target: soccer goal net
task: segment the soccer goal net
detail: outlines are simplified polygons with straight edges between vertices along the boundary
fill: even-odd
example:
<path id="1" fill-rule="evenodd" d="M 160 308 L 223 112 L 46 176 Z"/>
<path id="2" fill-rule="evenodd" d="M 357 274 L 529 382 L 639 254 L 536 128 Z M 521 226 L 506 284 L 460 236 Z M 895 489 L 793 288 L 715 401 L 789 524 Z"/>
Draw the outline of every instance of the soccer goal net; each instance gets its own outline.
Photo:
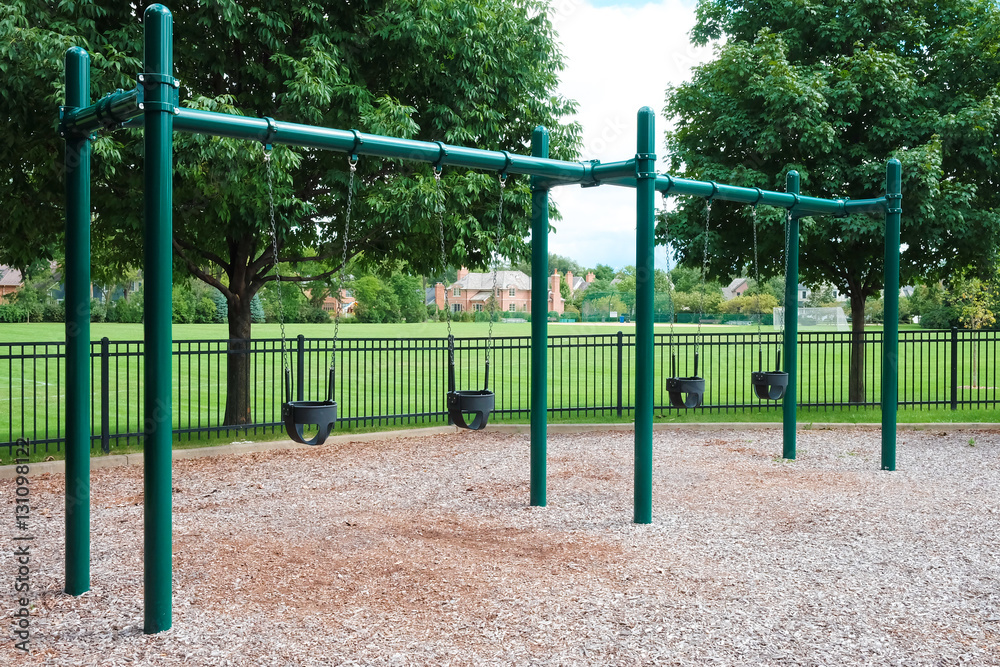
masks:
<path id="1" fill-rule="evenodd" d="M 838 307 L 823 307 L 819 308 L 798 308 L 798 328 L 813 327 L 818 327 L 840 331 L 849 331 L 849 325 L 844 310 Z M 784 308 L 776 306 L 773 310 L 774 316 L 774 330 L 781 330 L 784 325 Z"/>

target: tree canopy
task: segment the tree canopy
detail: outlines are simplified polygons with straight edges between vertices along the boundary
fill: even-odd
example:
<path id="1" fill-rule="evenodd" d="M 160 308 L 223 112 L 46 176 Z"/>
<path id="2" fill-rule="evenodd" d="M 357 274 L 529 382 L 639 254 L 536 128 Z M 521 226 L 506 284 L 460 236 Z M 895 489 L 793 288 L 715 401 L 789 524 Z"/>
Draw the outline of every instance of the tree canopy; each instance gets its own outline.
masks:
<path id="1" fill-rule="evenodd" d="M 578 128 L 559 123 L 574 105 L 553 95 L 562 61 L 543 4 L 530 0 L 516 2 L 435 0 L 395 2 L 256 2 L 251 9 L 234 2 L 174 2 L 176 72 L 182 83 L 182 105 L 193 107 L 495 149 L 524 151 L 534 125 L 550 126 L 554 156 L 575 157 Z M 1 193 L 12 223 L 4 226 L 2 261 L 18 265 L 50 252 L 61 243 L 61 141 L 55 131 L 56 109 L 62 102 L 63 54 L 70 45 L 82 45 L 93 54 L 93 91 L 131 88 L 141 67 L 141 7 L 107 0 L 84 0 L 74 3 L 14 3 L 0 25 L 5 81 L 0 104 L 18 138 L 0 147 Z M 175 221 L 178 259 L 193 270 L 211 263 L 236 276 L 232 246 L 249 242 L 250 282 L 269 276 L 267 184 L 260 146 L 232 140 L 180 135 L 176 138 Z M 347 241 L 351 256 L 363 251 L 370 258 L 403 257 L 419 272 L 441 266 L 433 184 L 426 166 L 371 158 L 360 165 L 354 231 Z M 319 249 L 322 258 L 338 264 L 347 179 L 344 155 L 279 146 L 275 151 L 274 179 L 282 260 L 295 260 L 307 246 Z M 140 244 L 122 242 L 141 225 L 141 156 L 138 130 L 102 134 L 95 143 L 95 269 L 104 270 L 139 261 Z M 450 263 L 479 266 L 497 237 L 493 216 L 498 192 L 491 175 L 446 170 L 443 192 L 447 207 L 446 242 Z M 507 188 L 516 204 L 505 227 L 505 250 L 515 256 L 524 251 L 519 241 L 527 232 L 524 188 Z"/>
<path id="2" fill-rule="evenodd" d="M 403 137 L 525 153 L 535 125 L 549 127 L 553 157 L 574 159 L 579 142 L 579 127 L 561 122 L 575 104 L 554 94 L 563 60 L 542 0 L 382 0 L 286 2 L 263 0 L 253 2 L 177 0 L 173 2 L 176 75 L 181 81 L 182 106 Z M 345 234 L 348 173 L 346 155 L 276 145 L 270 163 L 281 272 L 302 283 L 335 276 L 345 255 L 373 265 L 403 260 L 417 273 L 441 270 L 442 264 L 482 266 L 498 242 L 504 256 L 524 257 L 531 201 L 526 178 L 510 177 L 503 230 L 497 228 L 496 211 L 500 191 L 494 175 L 446 168 L 439 190 L 427 165 L 363 157 L 358 165 L 350 234 Z M 47 3 L 13 1 L 0 20 L 0 67 L 6 83 L 0 91 L 0 109 L 16 139 L 0 145 L 0 194 L 9 222 L 0 227 L 0 261 L 16 265 L 51 254 L 62 241 L 61 141 L 56 133 L 56 110 L 63 101 L 63 55 L 69 46 L 82 46 L 92 54 L 92 86 L 95 93 L 132 88 L 141 69 L 143 3 L 124 3 L 108 0 Z M 269 184 L 261 146 L 236 140 L 179 134 L 175 136 L 174 239 L 175 267 L 218 288 L 227 297 L 231 338 L 250 338 L 250 300 L 276 273 L 270 233 Z M 95 278 L 118 273 L 141 262 L 142 171 L 140 130 L 102 133 L 94 142 L 93 249 Z M 445 256 L 443 260 L 437 210 L 443 202 Z M 241 404 L 226 419 L 243 420 L 249 411 Z M 320 272 L 306 275 L 296 267 L 306 261 Z"/>
<path id="3" fill-rule="evenodd" d="M 671 172 L 701 179 L 783 191 L 786 172 L 799 170 L 803 193 L 820 197 L 870 198 L 884 193 L 885 161 L 894 156 L 903 164 L 903 195 L 901 279 L 904 285 L 918 277 L 935 278 L 969 266 L 987 270 L 1000 238 L 1000 190 L 997 186 L 1000 98 L 1000 10 L 988 0 L 802 0 L 792 3 L 773 0 L 700 0 L 692 39 L 699 44 L 717 42 L 714 60 L 696 68 L 690 81 L 667 90 L 665 113 L 676 125 L 667 135 Z M 811 283 L 832 282 L 850 296 L 856 329 L 862 325 L 864 302 L 883 286 L 883 221 L 881 216 L 855 215 L 845 218 L 802 219 L 800 266 L 803 279 Z M 709 227 L 708 271 L 716 276 L 730 274 L 752 261 L 753 241 L 749 206 L 716 202 Z M 661 240 L 667 235 L 688 266 L 701 264 L 705 230 L 705 202 L 682 200 L 658 228 Z M 783 211 L 763 208 L 758 212 L 761 271 L 765 276 L 783 273 Z"/>

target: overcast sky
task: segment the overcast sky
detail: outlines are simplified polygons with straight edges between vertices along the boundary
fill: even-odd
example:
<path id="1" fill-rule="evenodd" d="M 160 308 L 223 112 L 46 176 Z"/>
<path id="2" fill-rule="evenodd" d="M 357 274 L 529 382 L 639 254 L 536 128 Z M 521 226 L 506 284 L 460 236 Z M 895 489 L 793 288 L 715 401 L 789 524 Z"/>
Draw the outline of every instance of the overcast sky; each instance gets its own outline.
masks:
<path id="1" fill-rule="evenodd" d="M 689 79 L 691 67 L 710 58 L 711 48 L 692 48 L 688 35 L 694 23 L 695 0 L 553 0 L 553 20 L 566 61 L 559 93 L 580 103 L 576 119 L 583 125 L 582 159 L 598 159 L 607 162 L 633 158 L 636 152 L 636 113 L 641 106 L 650 106 L 657 114 L 658 157 L 662 160 L 665 123 L 662 114 L 665 87 Z M 563 216 L 549 238 L 550 252 L 570 257 L 588 268 L 602 262 L 616 268 L 635 263 L 635 190 L 608 186 L 586 189 L 571 185 L 553 189 L 552 196 Z M 656 261 L 659 268 L 666 266 L 665 250 L 657 248 Z"/>

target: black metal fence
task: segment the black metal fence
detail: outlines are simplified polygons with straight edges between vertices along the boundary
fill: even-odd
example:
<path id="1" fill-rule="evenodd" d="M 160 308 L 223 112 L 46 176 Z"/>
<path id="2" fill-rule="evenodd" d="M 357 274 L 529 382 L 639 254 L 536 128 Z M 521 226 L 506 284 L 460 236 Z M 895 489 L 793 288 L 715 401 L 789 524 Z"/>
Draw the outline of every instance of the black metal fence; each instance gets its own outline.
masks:
<path id="1" fill-rule="evenodd" d="M 279 432 L 285 365 L 292 370 L 293 395 L 300 401 L 326 398 L 328 367 L 335 360 L 335 395 L 339 410 L 338 429 L 446 422 L 447 338 L 382 339 L 340 338 L 335 351 L 332 340 L 299 337 L 290 341 L 284 364 L 280 339 L 245 340 L 235 352 L 226 340 L 190 340 L 173 342 L 173 408 L 175 433 L 180 440 L 200 439 L 215 433 L 252 436 Z M 1000 407 L 1000 332 L 954 330 L 901 331 L 899 349 L 899 404 L 902 409 L 944 408 L 953 410 Z M 696 411 L 734 413 L 781 409 L 778 403 L 762 401 L 753 394 L 748 378 L 763 357 L 764 368 L 773 368 L 780 343 L 780 333 L 656 334 L 657 416 L 668 417 L 677 411 L 670 407 L 664 384 L 674 358 L 679 375 L 692 375 L 694 352 L 700 351 L 700 375 L 706 378 L 705 401 Z M 556 418 L 626 418 L 633 407 L 634 335 L 618 332 L 603 334 L 549 336 L 549 414 Z M 0 447 L 10 447 L 19 438 L 28 438 L 41 450 L 61 449 L 63 438 L 64 343 L 0 343 Z M 91 344 L 93 448 L 108 449 L 142 441 L 142 341 L 115 342 L 104 339 Z M 850 332 L 799 332 L 798 402 L 800 406 L 854 409 L 879 406 L 881 378 L 881 331 L 864 334 L 864 401 L 849 401 Z M 498 405 L 491 421 L 525 420 L 529 415 L 530 337 L 494 337 L 491 349 L 491 383 Z M 239 427 L 225 426 L 228 354 L 246 354 L 249 358 L 248 396 L 252 423 Z M 458 389 L 482 388 L 487 338 L 464 338 L 455 340 Z"/>

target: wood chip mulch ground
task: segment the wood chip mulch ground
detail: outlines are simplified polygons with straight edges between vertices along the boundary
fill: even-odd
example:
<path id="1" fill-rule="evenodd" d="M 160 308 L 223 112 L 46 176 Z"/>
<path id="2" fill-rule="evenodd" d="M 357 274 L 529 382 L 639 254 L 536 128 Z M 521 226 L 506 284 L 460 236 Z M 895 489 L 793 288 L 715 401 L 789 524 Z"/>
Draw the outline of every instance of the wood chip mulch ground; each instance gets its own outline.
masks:
<path id="1" fill-rule="evenodd" d="M 549 436 L 548 507 L 528 507 L 528 436 L 481 432 L 177 461 L 174 465 L 174 609 L 172 630 L 149 636 L 142 633 L 142 468 L 95 469 L 92 478 L 92 590 L 79 597 L 66 596 L 63 587 L 63 476 L 42 474 L 31 479 L 33 509 L 31 655 L 23 656 L 8 638 L 0 653 L 3 665 L 1000 665 L 1000 432 L 900 432 L 897 472 L 879 471 L 880 433 L 874 430 L 800 430 L 797 462 L 781 460 L 781 430 L 655 433 L 654 518 L 652 525 L 632 524 L 633 437 L 629 432 Z M 13 480 L 3 482 L 8 519 L 0 523 L 0 538 L 13 545 Z M 16 563 L 4 558 L 5 618 L 11 619 Z"/>

